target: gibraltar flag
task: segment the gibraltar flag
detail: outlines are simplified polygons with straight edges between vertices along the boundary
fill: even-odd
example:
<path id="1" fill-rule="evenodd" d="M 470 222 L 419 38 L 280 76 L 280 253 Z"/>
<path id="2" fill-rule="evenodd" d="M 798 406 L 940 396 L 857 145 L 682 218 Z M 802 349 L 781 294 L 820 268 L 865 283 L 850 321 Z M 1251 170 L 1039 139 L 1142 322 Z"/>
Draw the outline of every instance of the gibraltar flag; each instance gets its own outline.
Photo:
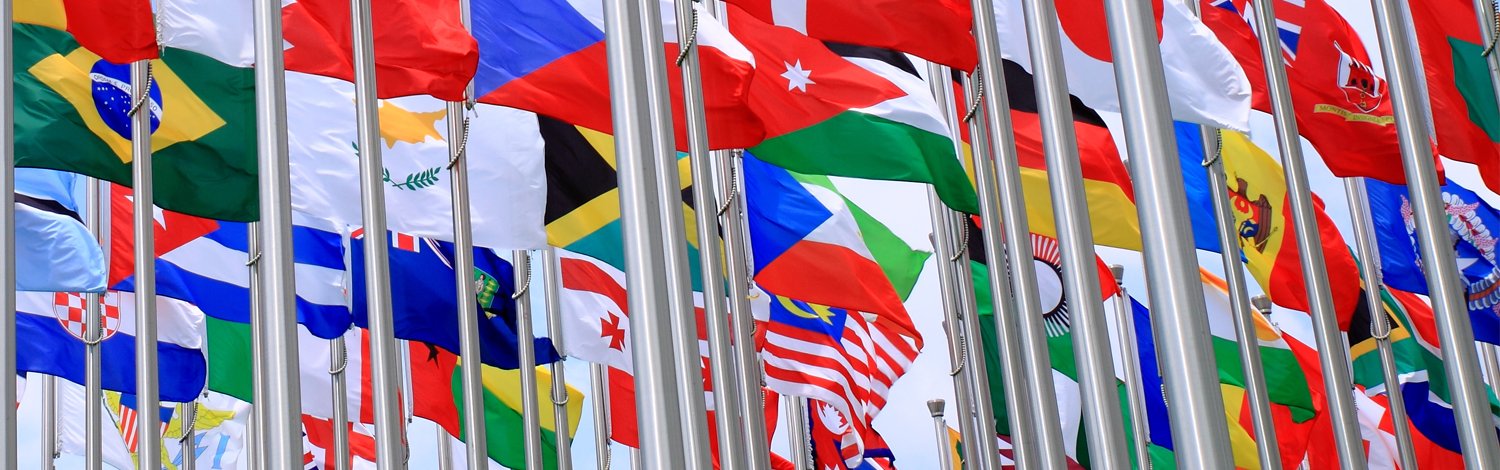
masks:
<path id="1" fill-rule="evenodd" d="M 1175 119 L 1235 130 L 1247 131 L 1251 106 L 1251 87 L 1245 73 L 1225 46 L 1179 1 L 1154 0 L 1159 41 L 1171 109 Z M 1120 106 L 1113 65 L 1103 0 L 1073 0 L 1056 3 L 1069 90 L 1090 107 L 1100 111 L 1120 112 Z M 1005 0 L 997 3 L 996 12 L 1003 56 L 1032 70 L 1020 0 Z"/>

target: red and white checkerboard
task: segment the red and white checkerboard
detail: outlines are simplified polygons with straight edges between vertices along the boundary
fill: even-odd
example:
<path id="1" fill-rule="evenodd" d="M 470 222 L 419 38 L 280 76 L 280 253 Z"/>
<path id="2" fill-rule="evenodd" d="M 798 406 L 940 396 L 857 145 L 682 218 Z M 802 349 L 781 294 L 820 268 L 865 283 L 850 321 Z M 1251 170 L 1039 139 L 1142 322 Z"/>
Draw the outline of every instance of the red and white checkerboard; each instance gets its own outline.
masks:
<path id="1" fill-rule="evenodd" d="M 76 293 L 58 292 L 54 294 L 55 311 L 57 319 L 67 332 L 76 338 L 83 340 L 87 323 L 86 296 Z M 107 339 L 115 334 L 118 330 L 121 322 L 118 297 L 116 293 L 111 292 L 102 296 L 103 306 L 103 320 L 101 325 L 103 329 L 103 339 Z"/>

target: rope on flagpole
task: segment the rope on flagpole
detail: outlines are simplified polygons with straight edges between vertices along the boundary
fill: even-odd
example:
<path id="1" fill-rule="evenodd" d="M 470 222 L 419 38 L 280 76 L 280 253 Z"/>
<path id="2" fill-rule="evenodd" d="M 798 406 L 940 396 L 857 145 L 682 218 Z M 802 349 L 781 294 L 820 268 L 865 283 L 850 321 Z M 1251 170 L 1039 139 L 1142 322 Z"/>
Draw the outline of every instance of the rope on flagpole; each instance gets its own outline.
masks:
<path id="1" fill-rule="evenodd" d="M 962 119 L 965 123 L 971 122 L 976 115 L 980 108 L 982 99 L 986 92 L 982 75 L 981 70 L 977 69 L 970 74 L 971 80 L 975 88 L 975 92 L 970 100 L 969 108 Z"/>
<path id="2" fill-rule="evenodd" d="M 150 94 L 149 92 L 153 85 L 154 79 L 153 69 L 151 65 L 150 61 L 146 61 L 146 92 L 141 95 L 133 104 L 126 116 L 133 116 L 150 100 Z"/>
<path id="3" fill-rule="evenodd" d="M 955 336 L 959 342 L 958 355 L 953 368 L 948 375 L 952 376 L 956 376 L 963 372 L 965 366 L 967 361 L 966 348 L 967 339 L 965 335 L 961 334 Z M 957 325 L 950 325 L 950 327 L 957 327 Z"/>
<path id="4" fill-rule="evenodd" d="M 1485 57 L 1489 56 L 1495 51 L 1497 44 L 1500 44 L 1500 6 L 1496 6 L 1498 3 L 1492 3 L 1493 26 L 1492 26 L 1488 43 L 1481 55 Z"/>
<path id="5" fill-rule="evenodd" d="M 956 262 L 965 256 L 969 254 L 968 247 L 970 240 L 970 236 L 965 223 L 964 226 L 955 228 L 960 232 L 958 236 L 957 243 L 954 249 L 954 255 L 948 260 L 951 262 Z"/>
<path id="6" fill-rule="evenodd" d="M 471 117 L 466 113 L 463 118 L 462 123 L 462 131 L 458 145 L 450 156 L 450 159 L 445 169 L 452 170 L 459 161 L 461 156 L 465 154 L 467 146 L 469 142 L 470 132 Z M 468 103 L 468 105 L 472 111 L 472 101 Z"/>
<path id="7" fill-rule="evenodd" d="M 728 191 L 721 206 L 718 209 L 717 215 L 722 216 L 726 214 L 738 197 L 738 174 L 737 165 L 732 164 L 732 160 L 728 163 L 727 174 L 729 178 Z M 734 157 L 742 158 L 743 153 L 743 149 L 734 149 Z"/>
<path id="8" fill-rule="evenodd" d="M 690 29 L 690 33 L 685 42 L 680 40 L 680 50 L 678 55 L 675 60 L 675 64 L 679 66 L 683 64 L 690 53 L 697 45 L 696 36 L 697 38 L 699 23 L 698 10 L 694 7 L 691 18 Z"/>
<path id="9" fill-rule="evenodd" d="M 260 260 L 262 255 L 261 251 L 257 250 L 249 259 L 244 265 L 248 267 L 255 266 Z"/>
<path id="10" fill-rule="evenodd" d="M 1211 155 L 1205 155 L 1205 156 L 1201 164 L 1202 167 L 1207 168 L 1212 166 L 1222 159 L 1222 149 L 1223 139 L 1222 135 L 1223 131 L 1215 129 L 1215 134 L 1216 139 L 1215 148 L 1215 152 Z"/>
<path id="11" fill-rule="evenodd" d="M 337 368 L 332 367 L 332 363 L 328 372 L 331 375 L 338 375 L 344 373 L 347 368 L 348 363 L 347 358 L 348 360 L 347 348 L 339 348 L 341 351 L 341 356 Z"/>
<path id="12" fill-rule="evenodd" d="M 528 292 L 531 285 L 532 278 L 529 269 L 524 275 L 522 286 L 517 291 L 511 295 L 511 300 L 517 300 Z"/>

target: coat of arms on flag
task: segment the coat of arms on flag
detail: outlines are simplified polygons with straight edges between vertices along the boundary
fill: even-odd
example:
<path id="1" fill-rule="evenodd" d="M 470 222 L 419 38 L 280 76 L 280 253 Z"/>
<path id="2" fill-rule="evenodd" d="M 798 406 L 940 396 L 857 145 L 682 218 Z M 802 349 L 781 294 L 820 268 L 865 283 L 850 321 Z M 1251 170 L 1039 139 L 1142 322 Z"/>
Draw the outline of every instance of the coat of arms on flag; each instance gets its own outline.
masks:
<path id="1" fill-rule="evenodd" d="M 69 334 L 80 340 L 89 341 L 85 335 L 87 324 L 87 299 L 80 293 L 56 292 L 54 296 L 54 307 L 57 320 Z M 119 298 L 117 294 L 111 292 L 101 296 L 102 308 L 102 335 L 98 340 L 108 339 L 116 333 L 120 326 Z"/>

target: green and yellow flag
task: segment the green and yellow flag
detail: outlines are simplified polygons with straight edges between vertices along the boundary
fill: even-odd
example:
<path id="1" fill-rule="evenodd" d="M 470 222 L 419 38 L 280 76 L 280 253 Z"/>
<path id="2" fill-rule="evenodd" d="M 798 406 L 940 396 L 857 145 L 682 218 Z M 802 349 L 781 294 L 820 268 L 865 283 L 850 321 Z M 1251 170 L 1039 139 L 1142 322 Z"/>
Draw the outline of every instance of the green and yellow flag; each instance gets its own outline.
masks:
<path id="1" fill-rule="evenodd" d="M 131 186 L 131 89 L 129 65 L 110 63 L 81 47 L 67 31 L 60 0 L 30 0 L 16 5 L 14 22 L 15 162 L 18 166 L 57 169 L 86 175 Z M 255 159 L 254 82 L 252 69 L 232 66 L 206 56 L 174 48 L 164 48 L 159 59 L 151 61 L 152 83 L 149 100 L 141 109 L 151 113 L 154 184 L 156 204 L 166 209 L 223 220 L 252 221 L 258 218 Z"/>
<path id="2" fill-rule="evenodd" d="M 526 468 L 522 414 L 520 374 L 518 370 L 504 370 L 489 366 L 482 366 L 481 379 L 484 390 L 484 409 L 487 449 L 490 459 L 507 468 L 521 469 Z M 542 406 L 540 420 L 542 431 L 542 450 L 544 469 L 556 469 L 556 446 L 555 412 L 553 406 Z M 564 430 L 570 437 L 576 433 L 582 412 L 583 393 L 569 386 L 567 390 L 567 406 L 568 428 Z M 543 401 L 552 396 L 552 381 L 549 369 L 540 365 L 537 370 L 536 392 Z M 455 398 L 462 396 L 460 370 L 455 367 L 451 384 Z M 460 421 L 468 417 L 461 399 L 455 399 Z"/>

